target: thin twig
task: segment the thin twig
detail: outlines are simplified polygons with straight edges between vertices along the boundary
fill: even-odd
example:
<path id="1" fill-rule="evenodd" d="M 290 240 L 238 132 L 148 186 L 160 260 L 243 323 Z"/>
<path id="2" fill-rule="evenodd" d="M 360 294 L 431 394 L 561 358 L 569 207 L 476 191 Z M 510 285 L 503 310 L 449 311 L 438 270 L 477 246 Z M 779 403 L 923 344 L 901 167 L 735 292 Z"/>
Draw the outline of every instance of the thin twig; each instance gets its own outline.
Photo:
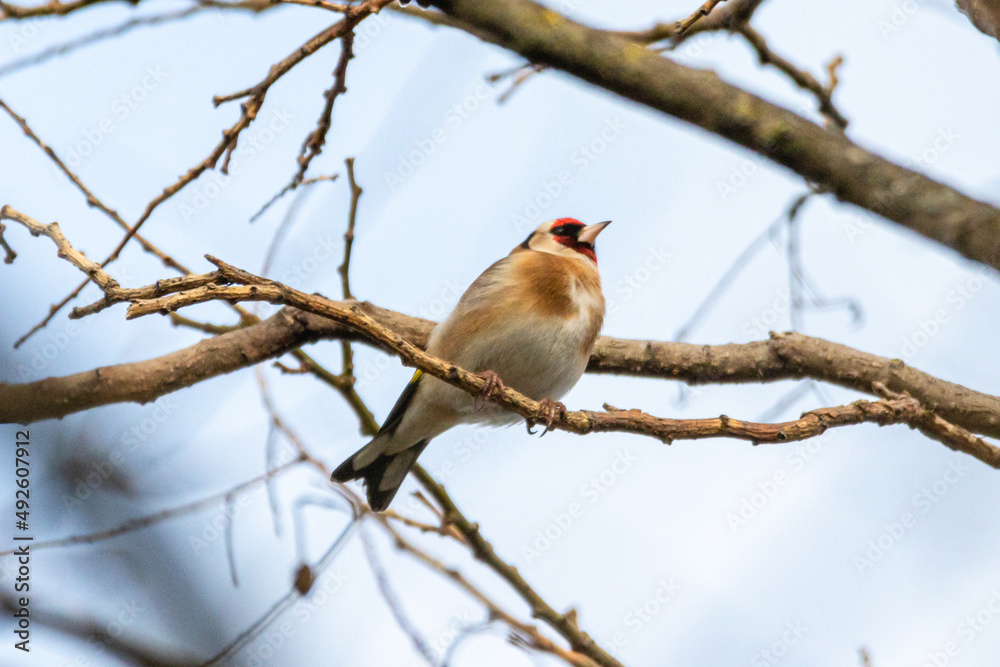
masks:
<path id="1" fill-rule="evenodd" d="M 798 420 L 778 424 L 762 424 L 737 420 L 724 415 L 710 419 L 678 420 L 655 417 L 637 410 L 603 412 L 571 411 L 557 415 L 549 426 L 579 434 L 598 432 L 625 432 L 649 436 L 667 443 L 678 440 L 726 437 L 761 443 L 778 443 L 802 440 L 820 435 L 828 428 L 864 423 L 884 425 L 906 423 L 912 418 L 915 401 L 857 401 L 852 404 L 816 410 L 806 413 Z M 367 315 L 353 303 L 345 306 L 316 295 L 311 295 L 243 271 L 211 256 L 206 257 L 218 266 L 222 281 L 235 284 L 223 286 L 212 283 L 183 292 L 132 303 L 126 315 L 130 319 L 156 313 L 167 313 L 182 307 L 216 300 L 235 301 L 263 301 L 291 306 L 363 331 L 382 347 L 396 354 L 408 365 L 415 366 L 472 394 L 482 392 L 487 383 L 483 377 L 431 356 L 402 338 Z M 541 404 L 509 388 L 494 393 L 489 399 L 522 416 L 529 425 L 537 423 L 542 411 Z M 1000 449 L 993 464 L 1000 465 Z"/>
<path id="2" fill-rule="evenodd" d="M 726 292 L 738 275 L 748 264 L 750 259 L 764 247 L 769 237 L 795 213 L 814 193 L 810 191 L 796 197 L 787 208 L 756 237 L 752 240 L 734 260 L 688 319 L 677 331 L 672 340 L 676 342 L 684 341 L 708 313 L 722 295 Z"/>
<path id="3" fill-rule="evenodd" d="M 845 130 L 849 122 L 833 104 L 831 97 L 833 90 L 833 85 L 823 86 L 809 73 L 798 68 L 789 61 L 771 50 L 763 36 L 755 30 L 748 24 L 743 24 L 736 27 L 736 32 L 742 35 L 756 52 L 761 65 L 772 65 L 787 75 L 798 86 L 812 93 L 818 101 L 820 112 L 840 130 Z M 830 79 L 835 84 L 835 76 Z"/>
<path id="4" fill-rule="evenodd" d="M 171 313 L 169 316 L 171 324 L 176 327 L 184 327 L 193 329 L 211 335 L 219 335 L 233 331 L 241 327 L 237 325 L 219 325 L 197 321 L 186 317 L 176 313 Z"/>
<path id="5" fill-rule="evenodd" d="M 344 253 L 343 260 L 338 268 L 338 272 L 341 278 L 342 294 L 343 299 L 350 300 L 354 298 L 350 286 L 349 274 L 351 254 L 353 248 L 354 234 L 359 201 L 364 189 L 356 183 L 354 171 L 354 157 L 345 159 L 351 196 L 347 227 L 344 236 Z"/>
<path id="6" fill-rule="evenodd" d="M 218 96 L 212 101 L 217 106 L 225 102 L 246 97 L 250 98 L 241 105 L 241 114 L 235 124 L 223 132 L 222 140 L 205 159 L 190 169 L 174 183 L 166 187 L 159 195 L 149 202 L 135 224 L 127 228 L 126 233 L 108 256 L 99 264 L 102 268 L 115 261 L 132 238 L 160 205 L 172 197 L 207 170 L 214 168 L 219 158 L 224 159 L 220 171 L 226 175 L 230 158 L 237 145 L 240 134 L 256 119 L 270 86 L 303 60 L 356 25 L 360 21 L 379 10 L 392 0 L 367 0 L 346 13 L 344 19 L 320 32 L 283 60 L 271 67 L 266 78 L 253 87 L 230 95 Z M 89 281 L 84 281 L 70 294 L 58 303 L 52 306 L 47 316 L 16 343 L 18 345 L 48 324 L 63 307 L 78 296 Z"/>
<path id="7" fill-rule="evenodd" d="M 708 0 L 702 5 L 696 11 L 686 18 L 676 22 L 675 32 L 677 36 L 682 36 L 700 19 L 709 15 L 716 5 L 726 0 Z"/>
<path id="8" fill-rule="evenodd" d="M 274 195 L 266 202 L 250 217 L 249 222 L 253 223 L 258 219 L 274 204 L 294 189 L 290 183 Z M 324 175 L 318 177 L 306 179 L 298 186 L 303 187 L 322 182 L 332 182 L 337 180 L 338 174 Z"/>
<path id="9" fill-rule="evenodd" d="M 112 27 L 102 29 L 81 37 L 58 44 L 26 57 L 10 62 L 0 68 L 0 78 L 10 74 L 48 61 L 56 57 L 70 53 L 83 47 L 95 44 L 105 40 L 125 34 L 136 28 L 153 26 L 184 19 L 211 8 L 205 4 L 199 4 L 187 9 L 150 16 L 144 16 L 131 19 Z"/>
<path id="10" fill-rule="evenodd" d="M 354 56 L 353 46 L 354 38 L 353 27 L 348 27 L 340 38 L 341 48 L 341 53 L 333 73 L 334 83 L 324 94 L 325 103 L 315 128 L 306 138 L 302 145 L 297 159 L 298 169 L 292 180 L 292 188 L 297 187 L 303 180 L 313 159 L 321 153 L 325 144 L 327 135 L 332 125 L 332 115 L 335 102 L 340 95 L 347 92 L 346 78 L 348 64 Z"/>
<path id="11" fill-rule="evenodd" d="M 603 649 L 585 632 L 580 629 L 568 614 L 561 614 L 554 609 L 526 582 L 517 569 L 499 557 L 492 546 L 480 533 L 478 524 L 469 521 L 457 507 L 442 485 L 436 482 L 418 463 L 414 468 L 414 473 L 420 482 L 442 507 L 446 521 L 453 525 L 464 535 L 475 557 L 486 564 L 503 578 L 529 606 L 533 617 L 541 619 L 567 640 L 575 652 L 585 655 L 599 665 L 606 667 L 623 667 L 621 663 Z"/>
<path id="12" fill-rule="evenodd" d="M 565 649 L 557 645 L 539 631 L 535 626 L 520 620 L 502 608 L 459 571 L 447 565 L 418 548 L 391 525 L 388 520 L 390 513 L 372 515 L 394 539 L 395 547 L 411 555 L 426 566 L 446 577 L 484 606 L 490 617 L 501 620 L 526 641 L 527 645 L 537 650 L 555 655 L 575 667 L 594 667 L 597 663 L 586 656 L 574 651 Z M 468 546 L 462 533 L 456 527 L 449 527 L 459 542 Z"/>
<path id="13" fill-rule="evenodd" d="M 24 118 L 13 111 L 1 98 L 0 106 L 20 127 L 24 134 L 33 141 L 85 196 L 88 205 L 98 209 L 124 230 L 130 229 L 128 223 L 119 215 L 117 211 L 105 205 L 62 160 L 54 150 L 42 140 L 32 129 Z M 191 273 L 188 269 L 179 263 L 166 253 L 160 250 L 141 235 L 137 235 L 136 239 L 145 251 L 154 255 L 167 267 L 177 270 L 182 273 Z"/>
<path id="14" fill-rule="evenodd" d="M 135 317 L 157 312 L 168 313 L 185 306 L 211 301 L 265 301 L 293 306 L 256 326 L 224 334 L 208 346 L 196 345 L 158 359 L 18 385 L 0 385 L 0 421 L 26 421 L 60 416 L 98 405 L 133 400 L 146 401 L 213 376 L 281 355 L 302 345 L 322 337 L 363 341 L 399 355 L 403 361 L 474 393 L 483 390 L 484 379 L 424 354 L 412 341 L 425 345 L 432 323 L 355 302 L 338 302 L 304 293 L 254 275 L 208 256 L 220 269 L 210 274 L 164 280 L 150 286 L 128 289 L 107 285 L 107 302 L 132 301 L 127 315 Z M 988 435 L 1000 435 L 1000 399 L 935 378 L 902 363 L 794 333 L 772 333 L 770 340 L 742 345 L 702 346 L 600 338 L 588 368 L 593 373 L 623 373 L 643 377 L 670 377 L 693 383 L 757 382 L 811 377 L 868 393 L 875 381 L 909 392 L 925 405 L 957 425 Z M 742 437 L 764 441 L 785 441 L 817 434 L 823 426 L 881 420 L 894 410 L 888 405 L 854 404 L 806 415 L 786 431 L 782 425 L 745 424 L 727 417 L 703 421 L 696 427 L 624 411 L 569 413 L 553 423 L 580 434 L 600 430 L 625 430 L 659 438 Z M 71 246 L 54 225 L 46 226 L 4 205 L 0 218 L 17 220 L 39 235 L 51 236 L 60 254 L 99 281 L 114 279 Z M 540 405 L 509 390 L 491 398 L 534 422 Z M 984 463 L 1000 466 L 1000 448 L 980 449 Z M 134 373 L 140 373 L 142 382 L 134 382 Z M 904 418 L 905 409 L 893 419 Z"/>
<path id="15" fill-rule="evenodd" d="M 940 442 L 955 451 L 962 452 L 982 460 L 986 457 L 995 457 L 999 449 L 994 445 L 964 429 L 949 422 L 933 412 L 924 408 L 907 393 L 892 392 L 882 383 L 876 382 L 872 386 L 878 394 L 885 396 L 889 400 L 913 400 L 917 405 L 916 414 L 907 422 L 911 428 L 918 430 L 927 437 Z"/>
<path id="16" fill-rule="evenodd" d="M 6 230 L 6 226 L 0 220 L 0 245 L 5 251 L 4 263 L 11 265 L 18 255 L 9 244 L 7 240 L 4 237 L 4 231 Z"/>
<path id="17" fill-rule="evenodd" d="M 382 597 L 385 601 L 398 625 L 409 638 L 414 647 L 428 665 L 438 667 L 438 662 L 431 648 L 410 620 L 400 602 L 388 579 L 386 572 L 379 559 L 370 538 L 362 527 L 360 534 L 365 553 L 371 569 L 375 576 L 377 585 Z"/>
<path id="18" fill-rule="evenodd" d="M 102 531 L 52 540 L 31 542 L 31 551 L 83 544 L 92 544 L 145 528 L 179 516 L 190 514 L 226 502 L 227 498 L 247 490 L 285 472 L 303 462 L 302 457 L 296 459 L 268 471 L 258 476 L 224 491 L 196 501 L 128 521 L 118 527 Z M 0 557 L 15 554 L 15 549 L 0 551 Z"/>

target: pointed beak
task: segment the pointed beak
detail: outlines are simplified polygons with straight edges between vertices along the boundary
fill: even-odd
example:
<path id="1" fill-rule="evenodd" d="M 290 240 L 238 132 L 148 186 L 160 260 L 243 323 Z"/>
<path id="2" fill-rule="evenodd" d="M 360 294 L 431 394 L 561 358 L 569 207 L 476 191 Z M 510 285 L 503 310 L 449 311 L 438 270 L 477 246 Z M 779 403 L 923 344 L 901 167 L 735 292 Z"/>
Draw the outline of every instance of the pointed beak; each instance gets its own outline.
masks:
<path id="1" fill-rule="evenodd" d="M 597 237 L 612 221 L 605 221 L 598 223 L 585 226 L 579 233 L 577 237 L 578 242 L 588 243 L 593 245 Z"/>

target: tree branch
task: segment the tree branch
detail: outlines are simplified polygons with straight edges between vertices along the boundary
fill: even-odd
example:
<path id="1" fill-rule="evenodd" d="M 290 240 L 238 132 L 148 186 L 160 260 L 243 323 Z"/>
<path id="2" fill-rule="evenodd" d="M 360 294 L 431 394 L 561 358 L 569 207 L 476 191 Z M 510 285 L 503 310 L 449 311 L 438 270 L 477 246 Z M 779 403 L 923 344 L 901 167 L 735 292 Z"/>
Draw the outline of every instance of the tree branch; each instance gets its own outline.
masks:
<path id="1" fill-rule="evenodd" d="M 865 150 L 837 131 L 826 130 L 797 115 L 721 80 L 716 74 L 683 66 L 615 33 L 589 28 L 528 0 L 498 0 L 490 3 L 471 0 L 436 0 L 432 3 L 480 35 L 534 62 L 561 69 L 599 87 L 668 114 L 740 144 L 797 173 L 841 199 L 874 212 L 983 264 L 1000 269 L 1000 210 Z"/>
<path id="2" fill-rule="evenodd" d="M 98 265 L 73 248 L 55 223 L 46 226 L 4 205 L 0 218 L 19 222 L 35 235 L 48 235 L 63 256 L 105 289 L 102 305 L 131 300 L 128 318 L 156 312 L 170 313 L 181 307 L 213 300 L 263 300 L 293 306 L 260 323 L 223 334 L 161 358 L 18 385 L 0 383 L 0 422 L 27 422 L 60 416 L 106 404 L 129 401 L 145 402 L 212 377 L 255 364 L 323 338 L 363 340 L 401 356 L 407 364 L 416 365 L 433 323 L 350 301 L 338 302 L 306 294 L 208 258 L 219 266 L 219 272 L 160 281 L 148 287 L 123 289 Z M 768 342 L 711 346 L 599 338 L 588 371 L 680 379 L 690 383 L 736 383 L 812 378 L 871 393 L 883 385 L 888 391 L 904 392 L 938 417 L 967 431 L 996 437 L 1000 432 L 1000 399 L 933 377 L 904 364 L 796 333 L 773 334 Z M 830 415 L 814 415 L 818 420 L 775 431 L 746 426 L 729 419 L 710 420 L 693 430 L 686 426 L 681 436 L 676 427 L 662 420 L 632 426 L 632 431 L 660 438 L 734 436 L 759 441 L 780 441 L 813 434 Z M 838 424 L 883 420 L 885 416 L 857 408 L 831 417 Z M 605 414 L 602 427 L 579 420 L 567 429 L 580 433 L 598 430 L 622 430 Z M 985 443 L 972 454 L 993 465 L 993 446 Z M 531 401 L 514 410 L 530 419 L 538 407 Z M 482 379 L 473 375 L 472 389 L 482 389 Z M 219 283 L 244 283 L 228 287 Z"/>
<path id="3" fill-rule="evenodd" d="M 622 667 L 621 663 L 603 649 L 584 631 L 578 627 L 572 615 L 559 613 L 544 600 L 520 574 L 517 569 L 499 557 L 491 544 L 480 533 L 478 524 L 468 520 L 448 495 L 443 486 L 437 483 L 418 463 L 412 471 L 420 482 L 443 508 L 445 523 L 457 528 L 471 549 L 474 556 L 499 574 L 530 606 L 533 617 L 543 620 L 569 641 L 573 650 L 590 658 L 600 665 L 608 667 Z"/>
<path id="4" fill-rule="evenodd" d="M 724 415 L 711 419 L 679 420 L 659 418 L 638 411 L 610 409 L 603 413 L 585 411 L 560 413 L 549 426 L 579 434 L 598 432 L 623 432 L 649 436 L 668 443 L 675 440 L 729 437 L 761 443 L 775 443 L 806 439 L 823 433 L 827 428 L 868 422 L 882 425 L 906 423 L 916 426 L 923 409 L 917 400 L 906 397 L 887 401 L 857 401 L 849 405 L 811 411 L 795 421 L 778 424 L 760 424 L 732 419 Z M 205 284 L 164 296 L 134 300 L 126 316 L 133 318 L 155 313 L 168 313 L 190 305 L 216 300 L 229 301 L 262 301 L 289 306 L 315 314 L 364 333 L 373 342 L 400 357 L 405 364 L 417 367 L 472 394 L 482 393 L 486 385 L 484 378 L 430 355 L 367 315 L 356 303 L 338 303 L 317 295 L 309 295 L 279 283 L 256 276 L 208 256 L 220 269 L 214 276 L 217 281 L 234 285 Z M 489 399 L 522 416 L 530 426 L 542 413 L 541 404 L 507 387 L 491 395 Z M 1000 449 L 979 441 L 980 447 L 962 450 L 995 467 L 1000 467 Z M 79 382 L 92 390 L 107 379 L 107 370 L 97 369 L 93 376 L 85 375 Z M 120 391 L 122 382 L 108 385 L 109 393 Z M 952 437 L 948 445 L 960 449 L 961 441 Z M 225 334 L 207 342 L 215 342 L 232 334 Z M 246 360 L 246 351 L 240 348 L 239 353 Z M 232 333 L 243 333 L 257 327 Z"/>

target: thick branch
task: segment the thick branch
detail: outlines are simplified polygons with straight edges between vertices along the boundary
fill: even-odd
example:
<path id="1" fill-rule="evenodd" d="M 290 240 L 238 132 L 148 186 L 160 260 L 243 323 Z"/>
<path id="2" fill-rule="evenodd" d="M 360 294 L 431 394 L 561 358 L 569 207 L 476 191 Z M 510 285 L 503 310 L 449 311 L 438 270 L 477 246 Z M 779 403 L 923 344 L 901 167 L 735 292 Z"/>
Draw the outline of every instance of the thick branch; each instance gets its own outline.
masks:
<path id="1" fill-rule="evenodd" d="M 376 312 L 392 320 L 387 327 L 364 312 L 356 301 L 338 302 L 306 294 L 213 260 L 221 269 L 212 273 L 159 281 L 151 286 L 126 289 L 69 243 L 55 223 L 44 225 L 6 205 L 0 209 L 0 218 L 20 222 L 35 236 L 46 235 L 56 244 L 59 255 L 74 264 L 105 291 L 104 299 L 79 311 L 91 312 L 124 301 L 132 302 L 127 317 L 137 317 L 154 312 L 171 313 L 184 306 L 215 300 L 263 300 L 297 307 L 320 316 L 309 334 L 295 315 L 284 313 L 289 322 L 299 322 L 296 332 L 285 331 L 282 341 L 262 340 L 256 355 L 239 348 L 235 354 L 189 359 L 191 352 L 206 342 L 156 360 L 113 367 L 59 379 L 49 379 L 24 385 L 0 385 L 0 420 L 25 422 L 60 416 L 104 404 L 125 401 L 146 401 L 196 382 L 291 351 L 301 359 L 307 355 L 297 348 L 322 337 L 342 339 L 362 338 L 412 361 L 399 346 L 422 347 L 432 323 L 384 311 Z M 590 366 L 590 371 L 679 378 L 691 382 L 747 382 L 806 377 L 833 382 L 865 392 L 904 392 L 946 421 L 968 431 L 994 435 L 1000 430 L 1000 399 L 928 376 L 896 360 L 888 360 L 832 343 L 795 334 L 773 334 L 769 342 L 738 345 L 706 346 L 600 339 Z M 215 344 L 244 344 L 241 336 L 258 328 L 228 332 L 211 341 Z M 352 221 L 360 187 L 352 185 Z M 352 376 L 351 360 L 345 356 L 345 371 Z M 665 432 L 651 434 L 667 439 L 677 437 Z M 345 294 L 349 291 L 345 253 Z M 144 375 L 141 385 L 133 384 L 138 375 Z M 183 360 L 180 370 L 172 364 Z M 228 288 L 224 283 L 243 283 Z M 326 327 L 326 336 L 317 332 Z M 117 372 L 121 376 L 108 381 Z"/>
<path id="2" fill-rule="evenodd" d="M 947 421 L 973 432 L 1000 438 L 1000 399 L 928 375 L 901 362 L 865 353 L 842 345 L 794 333 L 774 334 L 769 341 L 709 346 L 600 337 L 587 372 L 631 375 L 637 377 L 678 379 L 691 384 L 757 383 L 808 377 L 871 394 L 877 381 L 894 391 L 905 392 Z M 230 372 L 266 361 L 318 340 L 340 339 L 374 343 L 362 331 L 289 307 L 261 323 L 219 335 L 173 353 L 149 360 L 100 368 L 78 374 L 22 384 L 0 383 L 0 423 L 23 423 L 59 417 L 103 405 L 122 402 L 148 402 L 166 394 Z M 355 304 L 358 309 L 418 347 L 423 347 L 434 323 L 367 304 Z M 348 307 L 351 302 L 333 302 L 340 307 Z"/>
<path id="3" fill-rule="evenodd" d="M 840 132 L 826 130 L 797 115 L 727 83 L 712 72 L 685 67 L 617 34 L 585 27 L 529 0 L 498 0 L 490 3 L 473 0 L 434 0 L 436 6 L 492 41 L 535 62 L 561 69 L 595 85 L 698 126 L 748 148 L 788 168 L 846 201 L 870 210 L 953 249 L 968 258 L 1000 269 L 1000 210 L 858 147 Z"/>
<path id="4" fill-rule="evenodd" d="M 760 424 L 740 421 L 724 416 L 712 419 L 680 420 L 659 418 L 634 410 L 611 410 L 604 413 L 568 412 L 558 415 L 552 426 L 578 434 L 597 432 L 624 432 L 650 436 L 669 443 L 674 440 L 729 437 L 761 443 L 794 441 L 816 436 L 828 428 L 868 422 L 882 425 L 906 423 L 916 427 L 925 416 L 919 402 L 909 397 L 879 402 L 857 401 L 849 405 L 812 411 L 798 420 L 779 424 Z M 481 392 L 487 384 L 482 377 L 430 356 L 413 344 L 369 316 L 355 303 L 339 303 L 320 296 L 309 295 L 279 283 L 259 277 L 209 257 L 219 268 L 218 279 L 235 285 L 208 284 L 157 298 L 137 300 L 129 307 L 128 318 L 157 313 L 168 313 L 182 307 L 215 300 L 234 301 L 263 301 L 291 306 L 314 314 L 363 333 L 369 340 L 400 357 L 406 365 L 415 366 L 471 393 Z M 507 387 L 490 398 L 532 423 L 543 412 L 539 403 Z M 99 369 L 90 374 L 75 377 L 79 386 L 73 388 L 79 399 L 80 390 L 105 398 L 136 380 L 135 376 L 120 378 L 107 387 L 108 393 L 95 391 L 100 384 L 108 380 L 108 369 Z M 978 439 L 974 448 L 962 448 L 962 439 L 950 438 L 947 444 L 973 455 L 996 467 L 1000 467 L 1000 450 Z M 25 402 L 25 394 L 37 392 L 48 396 L 55 387 L 43 386 L 60 380 L 47 380 L 21 387 L 8 402 L 16 408 L 19 397 L 22 409 L 33 407 L 35 400 Z M 204 355 L 193 361 L 204 366 L 218 357 L 217 352 L 203 351 Z M 251 327 L 198 344 L 217 343 L 229 336 L 251 332 L 259 327 Z M 174 376 L 169 378 L 169 391 L 185 386 Z M 240 348 L 237 353 L 247 362 L 251 356 L 248 350 Z M 147 391 L 151 384 L 142 379 L 139 391 Z M 269 356 L 275 351 L 272 347 L 262 353 Z M 6 388 L 0 384 L 0 399 Z M 191 353 L 189 349 L 176 354 Z M 172 364 L 167 370 L 177 370 Z"/>

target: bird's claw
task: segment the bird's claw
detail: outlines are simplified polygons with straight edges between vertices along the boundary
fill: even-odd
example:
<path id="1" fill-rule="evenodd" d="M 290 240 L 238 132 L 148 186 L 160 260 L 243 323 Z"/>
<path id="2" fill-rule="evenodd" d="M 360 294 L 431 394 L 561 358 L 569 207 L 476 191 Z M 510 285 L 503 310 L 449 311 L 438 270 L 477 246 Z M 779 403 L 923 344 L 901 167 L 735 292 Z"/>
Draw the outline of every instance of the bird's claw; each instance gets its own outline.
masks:
<path id="1" fill-rule="evenodd" d="M 473 405 L 473 410 L 477 412 L 483 409 L 488 402 L 488 399 L 503 392 L 505 386 L 499 376 L 494 372 L 488 370 L 478 374 L 486 383 L 480 393 L 478 397 L 474 398 Z"/>
<path id="2" fill-rule="evenodd" d="M 547 398 L 541 400 L 538 410 L 533 419 L 526 420 L 526 427 L 529 434 L 533 435 L 536 432 L 532 430 L 532 426 L 539 424 L 545 424 L 545 428 L 539 437 L 543 436 L 553 429 L 553 424 L 557 415 L 564 418 L 567 411 L 565 405 L 559 402 Z"/>

